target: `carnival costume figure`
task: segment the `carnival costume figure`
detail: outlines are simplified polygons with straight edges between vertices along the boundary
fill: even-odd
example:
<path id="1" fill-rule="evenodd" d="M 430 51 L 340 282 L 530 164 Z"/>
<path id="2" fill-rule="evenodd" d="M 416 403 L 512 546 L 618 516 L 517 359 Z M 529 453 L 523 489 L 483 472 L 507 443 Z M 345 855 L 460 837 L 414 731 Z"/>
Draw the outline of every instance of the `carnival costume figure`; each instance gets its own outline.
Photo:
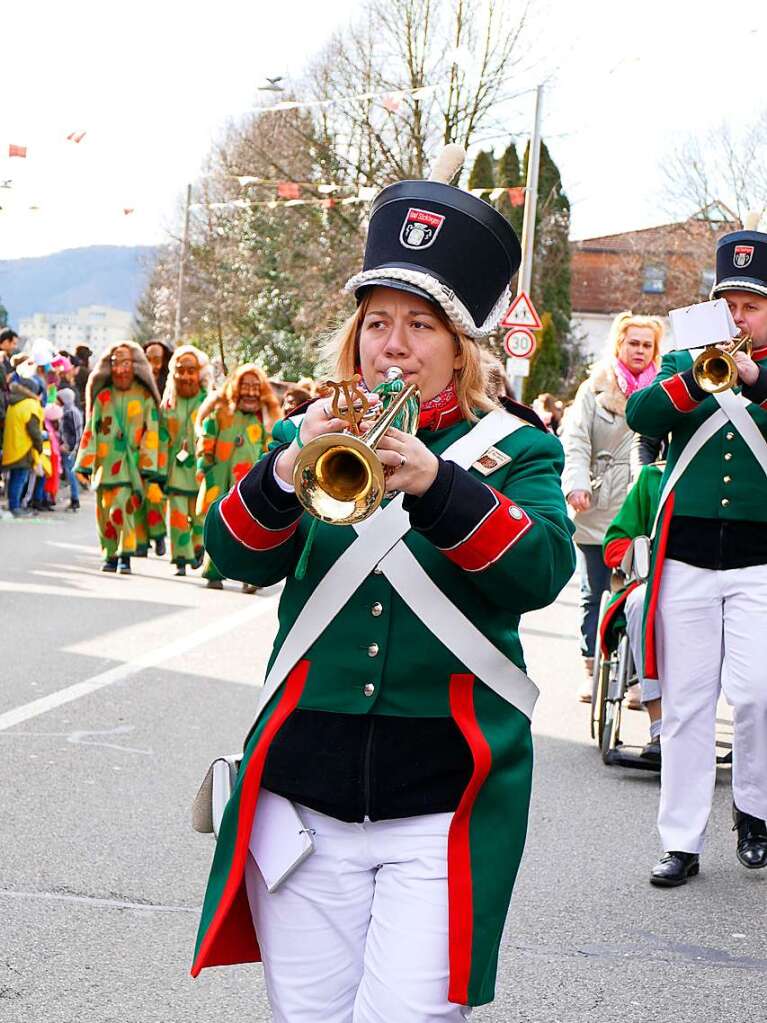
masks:
<path id="1" fill-rule="evenodd" d="M 279 404 L 264 370 L 250 363 L 239 367 L 229 376 L 220 392 L 209 396 L 200 409 L 198 416 L 197 466 L 201 479 L 198 501 L 198 512 L 204 517 L 214 501 L 242 479 L 267 449 L 272 429 L 280 414 Z M 224 576 L 208 556 L 202 572 L 209 588 L 221 589 Z M 245 582 L 243 589 L 252 593 L 255 588 Z"/>
<path id="2" fill-rule="evenodd" d="M 741 338 L 751 337 L 752 353 L 740 350 L 729 356 L 735 366 L 732 380 L 716 391 L 698 371 L 689 350 L 667 353 L 655 383 L 629 397 L 626 419 L 634 430 L 656 438 L 672 433 L 661 491 L 645 610 L 645 676 L 662 680 L 663 700 L 661 792 L 658 823 L 664 854 L 651 872 L 651 884 L 667 887 L 680 885 L 697 874 L 713 797 L 716 771 L 716 707 L 721 689 L 733 709 L 733 798 L 738 860 L 749 869 L 767 867 L 767 633 L 763 627 L 767 608 L 767 278 L 767 234 L 746 229 L 723 236 L 717 244 L 714 298 L 725 298 Z"/>
<path id="3" fill-rule="evenodd" d="M 185 575 L 187 564 L 197 568 L 202 563 L 203 549 L 203 514 L 198 510 L 197 499 L 199 489 L 195 456 L 196 434 L 199 410 L 212 386 L 212 368 L 206 354 L 192 345 L 184 345 L 176 349 L 170 360 L 169 371 L 160 411 L 160 439 L 158 457 L 158 466 L 167 500 L 170 528 L 171 560 L 176 566 L 176 575 Z"/>
<path id="4" fill-rule="evenodd" d="M 147 483 L 144 499 L 136 514 L 137 536 L 137 556 L 146 557 L 150 541 L 154 541 L 156 556 L 161 557 L 165 555 L 166 549 L 168 510 L 168 500 L 156 483 Z M 164 395 L 169 373 L 169 367 L 174 349 L 173 344 L 164 339 L 153 339 L 143 343 L 142 347 L 149 363 L 159 394 Z"/>
<path id="5" fill-rule="evenodd" d="M 141 348 L 133 342 L 122 342 L 107 349 L 90 375 L 86 389 L 86 423 L 74 469 L 97 492 L 97 524 L 104 560 L 103 571 L 115 573 L 118 569 L 123 574 L 130 574 L 130 557 L 135 553 L 137 541 L 135 515 L 143 500 L 145 484 L 158 478 L 158 413 L 159 395 L 149 365 Z"/>
<path id="6" fill-rule="evenodd" d="M 404 181 L 385 188 L 372 203 L 364 266 L 347 284 L 359 306 L 330 344 L 335 376 L 353 384 L 348 400 L 321 397 L 274 428 L 275 448 L 212 506 L 205 524 L 206 547 L 223 573 L 261 587 L 286 580 L 279 607 L 280 624 L 259 709 L 221 826 L 204 904 L 193 968 L 263 959 L 274 1020 L 310 1023 L 464 1021 L 470 1006 L 492 1001 L 501 935 L 525 839 L 532 764 L 530 717 L 537 690 L 526 675 L 518 630 L 520 614 L 551 602 L 574 572 L 572 533 L 561 489 L 562 447 L 528 407 L 510 402 L 497 405 L 486 393 L 477 341 L 495 328 L 509 302 L 508 284 L 519 265 L 520 245 L 508 222 L 487 203 L 445 183 L 458 169 L 454 161 L 436 181 Z M 355 525 L 304 512 L 305 484 L 319 475 L 301 460 L 319 445 L 341 443 L 366 403 L 409 400 L 411 386 L 421 392 L 412 432 L 390 426 L 374 452 L 385 469 L 386 495 L 380 509 Z M 256 810 L 265 794 L 294 804 L 316 847 L 271 895 L 248 849 Z M 400 400 L 391 393 L 398 372 L 405 392 Z"/>

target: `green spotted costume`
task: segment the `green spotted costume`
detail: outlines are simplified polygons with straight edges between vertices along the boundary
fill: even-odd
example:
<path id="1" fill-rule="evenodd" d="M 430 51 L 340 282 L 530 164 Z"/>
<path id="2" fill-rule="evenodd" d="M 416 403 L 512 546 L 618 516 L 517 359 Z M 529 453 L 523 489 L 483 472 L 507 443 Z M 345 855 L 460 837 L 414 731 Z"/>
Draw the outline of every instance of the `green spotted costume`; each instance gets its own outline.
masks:
<path id="1" fill-rule="evenodd" d="M 106 559 L 135 554 L 137 546 L 135 514 L 143 499 L 145 482 L 157 478 L 159 433 L 157 404 L 154 397 L 143 383 L 135 379 L 130 388 L 123 391 L 104 385 L 94 394 L 89 406 L 89 414 L 75 464 L 75 471 L 90 477 L 97 494 L 97 523 L 102 551 Z"/>

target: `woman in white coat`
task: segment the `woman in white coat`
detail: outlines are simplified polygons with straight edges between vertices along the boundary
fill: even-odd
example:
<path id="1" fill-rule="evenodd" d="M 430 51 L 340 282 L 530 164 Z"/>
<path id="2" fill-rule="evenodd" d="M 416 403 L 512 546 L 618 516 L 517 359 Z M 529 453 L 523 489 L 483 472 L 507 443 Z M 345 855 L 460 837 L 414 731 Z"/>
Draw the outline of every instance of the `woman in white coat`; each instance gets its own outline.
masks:
<path id="1" fill-rule="evenodd" d="M 588 377 L 579 388 L 574 402 L 565 417 L 562 439 L 566 458 L 563 480 L 563 489 L 574 518 L 581 597 L 580 635 L 585 674 L 579 697 L 584 703 L 591 700 L 591 682 L 600 597 L 609 584 L 610 571 L 602 559 L 602 543 L 607 528 L 622 504 L 630 485 L 629 456 L 633 434 L 625 422 L 626 399 L 635 391 L 650 384 L 658 372 L 663 326 L 658 318 L 623 312 L 616 317 L 611 328 L 605 357 L 594 365 Z"/>

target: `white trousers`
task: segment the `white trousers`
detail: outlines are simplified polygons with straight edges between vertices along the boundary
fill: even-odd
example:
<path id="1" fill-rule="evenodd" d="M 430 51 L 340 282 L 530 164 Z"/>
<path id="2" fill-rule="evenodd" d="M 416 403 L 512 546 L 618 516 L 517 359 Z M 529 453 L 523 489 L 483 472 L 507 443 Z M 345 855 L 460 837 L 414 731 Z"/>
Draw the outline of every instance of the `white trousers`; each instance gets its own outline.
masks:
<path id="1" fill-rule="evenodd" d="M 646 584 L 642 584 L 631 591 L 626 599 L 625 612 L 629 642 L 640 685 L 641 697 L 643 704 L 661 697 L 661 690 L 659 681 L 654 679 L 645 679 L 643 672 L 643 612 L 646 588 Z"/>
<path id="2" fill-rule="evenodd" d="M 762 819 L 767 818 L 767 565 L 722 571 L 697 568 L 671 559 L 664 564 L 656 622 L 656 635 L 659 671 L 663 684 L 663 701 L 661 793 L 658 824 L 664 849 L 700 853 L 711 806 L 716 775 L 715 750 L 716 709 L 720 686 L 733 710 L 733 799 L 740 810 Z"/>
<path id="3" fill-rule="evenodd" d="M 275 1023 L 465 1023 L 471 1009 L 448 1002 L 448 928 L 447 835 L 453 814 L 445 813 L 389 821 L 345 823 L 298 805 L 304 825 L 314 830 L 315 850 L 274 893 L 269 894 L 254 860 L 249 855 L 246 872 L 248 898 L 263 957 L 266 986 Z"/>

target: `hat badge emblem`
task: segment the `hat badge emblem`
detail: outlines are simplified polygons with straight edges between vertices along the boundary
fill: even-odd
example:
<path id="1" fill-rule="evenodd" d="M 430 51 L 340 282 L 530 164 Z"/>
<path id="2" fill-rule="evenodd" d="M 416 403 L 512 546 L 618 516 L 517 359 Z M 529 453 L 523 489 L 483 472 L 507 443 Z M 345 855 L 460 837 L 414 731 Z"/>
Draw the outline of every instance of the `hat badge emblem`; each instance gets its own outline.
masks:
<path id="1" fill-rule="evenodd" d="M 734 250 L 733 261 L 734 266 L 740 269 L 748 267 L 752 261 L 754 252 L 754 245 L 736 245 Z"/>
<path id="2" fill-rule="evenodd" d="M 403 223 L 400 233 L 400 241 L 403 246 L 410 249 L 419 250 L 430 247 L 436 239 L 445 221 L 445 216 L 426 210 L 410 208 Z"/>

